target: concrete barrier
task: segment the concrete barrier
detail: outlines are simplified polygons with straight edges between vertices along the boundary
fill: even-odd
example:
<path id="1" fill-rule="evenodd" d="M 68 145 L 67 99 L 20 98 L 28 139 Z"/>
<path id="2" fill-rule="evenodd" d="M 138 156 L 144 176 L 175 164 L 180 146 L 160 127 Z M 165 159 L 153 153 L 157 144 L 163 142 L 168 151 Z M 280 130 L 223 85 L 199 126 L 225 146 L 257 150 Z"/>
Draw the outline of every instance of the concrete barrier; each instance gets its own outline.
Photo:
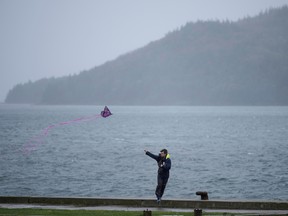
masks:
<path id="1" fill-rule="evenodd" d="M 149 208 L 154 207 L 159 207 L 159 206 L 154 199 L 146 199 L 112 198 L 85 198 L 63 197 L 26 197 L 4 196 L 0 196 L 0 203 L 4 204 L 25 204 L 58 205 L 89 206 L 114 206 L 137 207 Z M 193 209 L 197 208 L 204 209 L 224 209 L 247 210 L 288 210 L 288 201 L 239 201 L 203 200 L 161 200 L 161 207 L 166 208 Z"/>

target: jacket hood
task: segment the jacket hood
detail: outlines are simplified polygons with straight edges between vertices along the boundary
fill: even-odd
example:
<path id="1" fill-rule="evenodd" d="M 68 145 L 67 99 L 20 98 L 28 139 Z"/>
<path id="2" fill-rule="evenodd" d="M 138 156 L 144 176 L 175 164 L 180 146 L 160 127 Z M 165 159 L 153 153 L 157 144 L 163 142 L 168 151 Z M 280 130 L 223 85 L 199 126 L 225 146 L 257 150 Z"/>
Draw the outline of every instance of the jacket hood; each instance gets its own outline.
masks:
<path id="1" fill-rule="evenodd" d="M 169 159 L 170 158 L 170 154 L 167 154 L 166 157 L 166 159 Z"/>

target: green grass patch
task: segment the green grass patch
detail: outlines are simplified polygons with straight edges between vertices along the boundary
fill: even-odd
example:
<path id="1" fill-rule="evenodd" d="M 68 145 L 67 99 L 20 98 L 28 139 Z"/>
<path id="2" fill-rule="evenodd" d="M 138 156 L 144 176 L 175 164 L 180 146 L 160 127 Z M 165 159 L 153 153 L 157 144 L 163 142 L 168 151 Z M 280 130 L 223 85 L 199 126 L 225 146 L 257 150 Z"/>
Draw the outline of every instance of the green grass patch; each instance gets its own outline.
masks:
<path id="1" fill-rule="evenodd" d="M 143 211 L 124 211 L 104 210 L 66 210 L 44 209 L 14 209 L 0 208 L 0 216 L 143 216 Z M 193 212 L 170 212 L 152 211 L 152 216 L 166 216 L 170 215 L 177 216 L 194 216 Z M 212 212 L 207 213 L 203 212 L 202 214 L 203 216 L 214 215 L 223 215 L 230 216 L 228 215 L 233 215 L 235 214 L 219 213 L 210 213 Z M 236 215 L 240 215 L 242 214 L 238 214 Z"/>

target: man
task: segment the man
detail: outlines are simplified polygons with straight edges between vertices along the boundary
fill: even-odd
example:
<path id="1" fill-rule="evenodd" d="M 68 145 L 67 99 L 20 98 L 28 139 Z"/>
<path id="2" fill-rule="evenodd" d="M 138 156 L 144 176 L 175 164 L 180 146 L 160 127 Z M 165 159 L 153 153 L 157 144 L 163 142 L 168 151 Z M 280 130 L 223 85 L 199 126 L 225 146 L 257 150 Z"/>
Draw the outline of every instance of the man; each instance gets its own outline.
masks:
<path id="1" fill-rule="evenodd" d="M 171 167 L 171 163 L 170 156 L 168 153 L 167 149 L 162 149 L 160 152 L 160 154 L 158 156 L 153 154 L 146 150 L 144 150 L 146 154 L 147 155 L 156 160 L 158 164 L 158 170 L 157 185 L 155 193 L 157 198 L 157 202 L 159 203 L 160 202 L 164 192 L 169 176 L 169 171 Z"/>

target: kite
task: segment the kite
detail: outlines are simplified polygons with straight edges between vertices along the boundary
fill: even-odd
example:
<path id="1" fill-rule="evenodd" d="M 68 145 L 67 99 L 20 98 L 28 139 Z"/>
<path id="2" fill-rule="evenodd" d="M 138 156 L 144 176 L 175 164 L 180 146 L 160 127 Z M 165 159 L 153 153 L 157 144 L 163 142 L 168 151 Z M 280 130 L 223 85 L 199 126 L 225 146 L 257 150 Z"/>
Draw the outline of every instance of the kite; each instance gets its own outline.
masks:
<path id="1" fill-rule="evenodd" d="M 30 140 L 24 147 L 23 150 L 24 154 L 27 154 L 34 150 L 38 146 L 42 143 L 43 143 L 44 139 L 48 134 L 50 130 L 56 127 L 62 126 L 85 121 L 90 121 L 100 117 L 106 118 L 113 114 L 112 113 L 107 106 L 105 106 L 104 110 L 99 114 L 87 117 L 84 117 L 68 121 L 64 122 L 59 122 L 61 123 L 51 125 L 44 129 L 42 131 L 39 135 L 31 139 Z"/>
<path id="2" fill-rule="evenodd" d="M 112 114 L 106 105 L 103 111 L 101 111 L 101 116 L 105 118 L 111 116 L 109 115 L 113 115 Z"/>

